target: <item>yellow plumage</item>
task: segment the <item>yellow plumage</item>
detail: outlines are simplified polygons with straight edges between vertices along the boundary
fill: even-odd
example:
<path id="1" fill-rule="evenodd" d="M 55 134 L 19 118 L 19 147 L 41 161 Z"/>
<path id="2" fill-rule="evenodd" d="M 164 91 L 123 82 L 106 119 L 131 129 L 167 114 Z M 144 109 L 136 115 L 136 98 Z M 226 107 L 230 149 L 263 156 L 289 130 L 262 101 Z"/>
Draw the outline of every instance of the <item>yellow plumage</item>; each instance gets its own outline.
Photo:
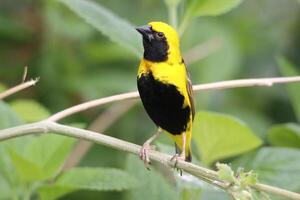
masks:
<path id="1" fill-rule="evenodd" d="M 143 35 L 145 53 L 138 70 L 138 81 L 139 91 L 146 110 L 154 122 L 160 127 L 165 130 L 168 134 L 176 143 L 177 147 L 182 151 L 182 147 L 186 148 L 182 154 L 186 157 L 190 156 L 190 147 L 192 132 L 192 125 L 194 109 L 191 86 L 187 70 L 180 53 L 179 37 L 176 31 L 170 26 L 161 22 L 152 22 L 147 25 L 151 28 L 147 31 L 139 30 Z M 174 123 L 178 122 L 183 123 L 182 131 L 177 134 L 178 129 Z M 165 90 L 165 92 L 160 92 L 157 90 Z M 174 129 L 177 133 L 169 131 Z M 174 105 L 178 105 L 179 108 L 175 108 Z M 169 111 L 173 108 L 175 111 Z M 151 109 L 156 109 L 156 111 L 152 111 Z M 161 125 L 166 127 L 167 128 L 161 127 Z M 171 101 L 177 101 L 174 103 Z M 183 96 L 183 101 L 181 101 Z"/>

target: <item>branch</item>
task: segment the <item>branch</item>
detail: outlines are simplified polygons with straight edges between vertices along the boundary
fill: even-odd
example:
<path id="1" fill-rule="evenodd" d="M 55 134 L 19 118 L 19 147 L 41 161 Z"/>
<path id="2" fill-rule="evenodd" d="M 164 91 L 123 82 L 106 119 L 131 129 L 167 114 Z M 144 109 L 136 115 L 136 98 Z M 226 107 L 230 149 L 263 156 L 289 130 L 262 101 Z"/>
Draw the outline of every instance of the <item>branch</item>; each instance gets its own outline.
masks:
<path id="1" fill-rule="evenodd" d="M 289 77 L 269 78 L 247 79 L 233 80 L 217 82 L 213 83 L 193 85 L 193 89 L 194 91 L 217 90 L 235 88 L 243 87 L 262 86 L 270 87 L 274 84 L 285 83 L 296 82 L 300 82 L 300 76 L 293 77 Z M 110 103 L 130 99 L 135 99 L 139 97 L 138 91 L 133 92 L 125 93 L 107 97 L 86 102 L 69 108 L 59 112 L 49 117 L 48 120 L 53 121 L 57 121 L 61 119 L 71 115 L 91 108 Z"/>
<path id="2" fill-rule="evenodd" d="M 3 99 L 13 94 L 25 89 L 34 85 L 38 82 L 39 79 L 37 78 L 20 84 L 1 93 L 0 95 L 0 99 Z"/>
<path id="3" fill-rule="evenodd" d="M 300 76 L 295 76 L 291 77 L 283 77 L 267 78 L 247 79 L 243 79 L 224 81 L 206 84 L 201 84 L 193 86 L 193 90 L 195 91 L 206 90 L 216 90 L 227 89 L 245 87 L 262 86 L 266 87 L 270 87 L 274 85 L 275 84 L 279 84 L 296 82 L 300 82 Z"/>
<path id="4" fill-rule="evenodd" d="M 57 121 L 61 119 L 76 113 L 95 107 L 106 104 L 124 100 L 131 99 L 135 99 L 139 97 L 139 96 L 138 92 L 128 92 L 130 93 L 125 93 L 117 95 L 107 97 L 94 100 L 83 103 L 69 108 L 59 112 L 49 117 L 48 120 L 53 121 Z"/>
<path id="5" fill-rule="evenodd" d="M 58 124 L 47 120 L 48 121 L 42 121 L 35 123 L 20 126 L 3 130 L 0 133 L 0 141 L 31 134 L 36 133 L 46 133 L 53 132 L 59 134 L 77 138 L 83 139 L 100 144 L 116 149 L 138 155 L 140 150 L 141 146 L 99 133 L 63 125 Z M 219 187 L 222 189 L 227 190 L 230 185 L 229 183 L 217 177 L 217 172 L 194 164 L 179 160 L 178 161 L 177 166 L 184 171 L 197 177 L 206 182 L 210 183 L 214 183 L 214 185 Z M 297 200 L 300 200 L 300 194 L 283 189 L 259 183 L 252 186 L 255 189 L 272 194 L 278 195 L 285 198 Z M 152 150 L 148 152 L 150 159 L 161 163 L 172 168 L 174 167 L 174 161 L 170 161 L 172 156 Z"/>

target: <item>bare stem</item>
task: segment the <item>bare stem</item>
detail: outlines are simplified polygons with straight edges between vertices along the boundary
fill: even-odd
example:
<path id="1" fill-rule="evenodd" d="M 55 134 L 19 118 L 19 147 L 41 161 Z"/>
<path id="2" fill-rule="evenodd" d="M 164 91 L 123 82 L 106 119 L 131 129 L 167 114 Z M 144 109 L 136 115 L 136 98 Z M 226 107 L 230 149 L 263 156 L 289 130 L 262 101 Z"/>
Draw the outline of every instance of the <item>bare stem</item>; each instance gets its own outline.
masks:
<path id="1" fill-rule="evenodd" d="M 192 89 L 196 92 L 199 91 L 228 89 L 233 88 L 245 87 L 260 86 L 264 86 L 269 87 L 275 84 L 283 83 L 298 82 L 300 81 L 300 76 L 296 76 L 294 77 L 289 77 L 269 78 L 247 79 L 231 80 L 205 84 L 194 85 Z M 71 115 L 91 108 L 110 103 L 114 102 L 121 101 L 128 99 L 135 99 L 139 97 L 138 91 L 133 92 L 125 93 L 107 97 L 86 102 L 69 108 L 59 112 L 49 117 L 48 120 L 57 121 L 61 119 Z"/>
<path id="2" fill-rule="evenodd" d="M 129 99 L 134 99 L 139 97 L 139 96 L 138 92 L 128 92 L 130 93 L 125 93 L 111 96 L 94 100 L 83 103 L 69 108 L 59 112 L 49 117 L 48 120 L 53 121 L 57 121 L 61 119 L 76 113 L 95 107 L 106 104 L 114 102 L 121 101 Z"/>
<path id="3" fill-rule="evenodd" d="M 63 125 L 58 124 L 54 122 L 47 120 L 25 125 L 18 126 L 0 131 L 0 141 L 6 140 L 12 138 L 23 136 L 35 133 L 46 133 L 53 132 L 59 134 L 77 138 L 83 139 L 100 144 L 119 150 L 131 153 L 138 155 L 140 150 L 141 146 L 99 133 Z M 194 164 L 179 160 L 178 159 L 177 166 L 184 171 L 197 177 L 206 182 L 214 181 L 219 184 L 217 186 L 224 189 L 224 187 L 229 183 L 217 177 L 217 172 Z M 289 199 L 300 200 L 300 194 L 279 188 L 259 183 L 251 187 L 255 189 L 266 192 L 270 194 L 274 194 Z M 152 150 L 148 152 L 150 159 L 161 163 L 166 166 L 173 167 L 175 162 L 170 160 L 172 156 Z"/>
<path id="4" fill-rule="evenodd" d="M 1 93 L 0 94 L 0 99 L 3 99 L 13 94 L 25 89 L 34 85 L 38 82 L 39 79 L 37 78 L 38 79 L 34 79 L 20 84 Z"/>

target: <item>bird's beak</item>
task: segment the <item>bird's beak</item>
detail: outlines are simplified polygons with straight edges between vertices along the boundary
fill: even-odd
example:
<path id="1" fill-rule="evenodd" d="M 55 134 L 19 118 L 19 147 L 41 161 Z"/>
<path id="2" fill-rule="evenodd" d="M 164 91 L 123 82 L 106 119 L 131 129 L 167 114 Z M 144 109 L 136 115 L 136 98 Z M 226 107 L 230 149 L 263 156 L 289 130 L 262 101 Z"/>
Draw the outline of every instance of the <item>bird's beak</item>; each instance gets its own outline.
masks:
<path id="1" fill-rule="evenodd" d="M 153 34 L 153 30 L 152 32 L 151 26 L 147 25 L 143 26 L 141 26 L 136 28 L 137 31 L 141 34 L 142 34 L 143 38 L 148 40 L 150 43 L 153 38 L 154 40 Z"/>

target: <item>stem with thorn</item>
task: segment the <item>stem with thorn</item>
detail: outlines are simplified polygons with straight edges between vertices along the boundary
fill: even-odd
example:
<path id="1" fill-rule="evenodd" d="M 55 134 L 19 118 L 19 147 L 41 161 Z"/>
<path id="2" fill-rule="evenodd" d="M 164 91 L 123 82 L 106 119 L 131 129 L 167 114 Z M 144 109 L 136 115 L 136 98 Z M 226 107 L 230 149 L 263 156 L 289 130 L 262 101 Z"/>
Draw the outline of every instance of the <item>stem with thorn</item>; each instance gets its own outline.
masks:
<path id="1" fill-rule="evenodd" d="M 1 93 L 0 94 L 0 99 L 3 99 L 9 96 L 18 92 L 34 85 L 38 82 L 39 79 L 37 78 L 20 84 Z"/>

